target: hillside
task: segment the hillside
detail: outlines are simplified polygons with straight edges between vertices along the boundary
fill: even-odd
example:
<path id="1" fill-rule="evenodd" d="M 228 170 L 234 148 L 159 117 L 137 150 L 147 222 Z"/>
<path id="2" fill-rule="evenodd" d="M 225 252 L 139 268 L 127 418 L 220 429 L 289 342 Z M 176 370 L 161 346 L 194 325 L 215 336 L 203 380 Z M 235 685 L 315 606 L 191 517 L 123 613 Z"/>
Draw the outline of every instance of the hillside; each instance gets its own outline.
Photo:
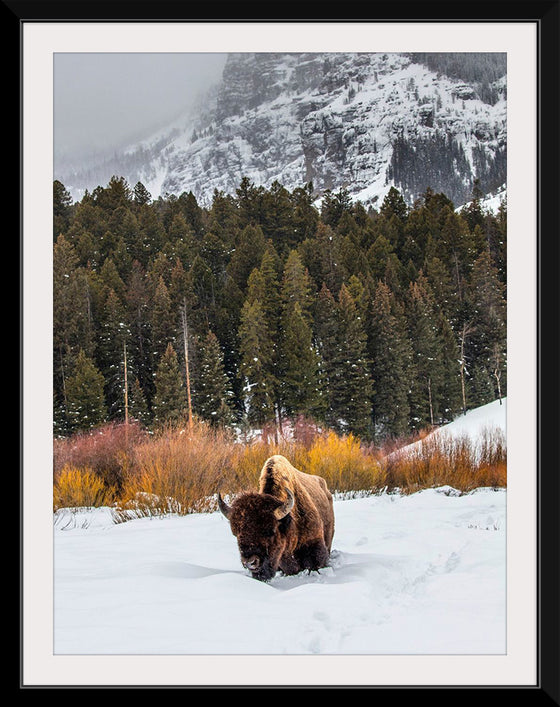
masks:
<path id="1" fill-rule="evenodd" d="M 455 62 L 434 55 L 380 54 L 230 54 L 221 83 L 204 108 L 142 143 L 85 170 L 61 170 L 54 176 L 68 186 L 75 199 L 107 181 L 115 173 L 126 177 L 131 184 L 141 181 L 154 197 L 192 191 L 201 205 L 209 205 L 214 190 L 233 193 L 244 176 L 268 189 L 276 180 L 291 190 L 312 181 L 317 197 L 327 190 L 348 189 L 352 197 L 368 205 L 379 205 L 392 185 L 400 189 L 409 205 L 429 187 L 447 194 L 458 206 L 468 201 L 475 178 L 485 194 L 493 193 L 506 182 L 506 95 L 505 64 L 499 55 L 471 55 L 469 62 L 454 54 Z"/>

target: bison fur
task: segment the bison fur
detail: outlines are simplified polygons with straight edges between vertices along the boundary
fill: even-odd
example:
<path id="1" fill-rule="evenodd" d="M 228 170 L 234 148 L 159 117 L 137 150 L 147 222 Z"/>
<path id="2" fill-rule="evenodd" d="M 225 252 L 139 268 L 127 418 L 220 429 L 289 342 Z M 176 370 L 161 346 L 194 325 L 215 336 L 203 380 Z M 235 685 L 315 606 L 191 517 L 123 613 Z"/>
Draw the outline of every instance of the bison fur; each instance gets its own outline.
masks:
<path id="1" fill-rule="evenodd" d="M 260 474 L 258 492 L 246 492 L 238 496 L 229 506 L 218 493 L 218 506 L 229 521 L 231 530 L 237 541 L 242 564 L 257 580 L 268 581 L 279 571 L 286 575 L 294 575 L 304 570 L 316 571 L 328 565 L 334 531 L 334 513 L 332 496 L 323 478 L 299 471 L 283 456 L 275 455 L 266 460 Z"/>

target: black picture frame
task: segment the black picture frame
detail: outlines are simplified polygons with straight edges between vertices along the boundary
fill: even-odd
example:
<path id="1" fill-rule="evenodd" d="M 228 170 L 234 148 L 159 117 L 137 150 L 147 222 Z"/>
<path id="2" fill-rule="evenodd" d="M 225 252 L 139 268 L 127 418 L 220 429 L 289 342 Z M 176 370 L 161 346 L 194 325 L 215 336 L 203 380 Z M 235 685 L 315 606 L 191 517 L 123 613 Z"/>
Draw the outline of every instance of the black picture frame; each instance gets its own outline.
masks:
<path id="1" fill-rule="evenodd" d="M 375 4 L 369 13 L 356 9 L 357 16 L 342 18 L 321 8 L 321 17 L 317 18 L 314 9 L 300 6 L 292 15 L 289 7 L 282 7 L 286 17 L 264 16 L 260 9 L 239 9 L 229 14 L 221 8 L 219 18 L 208 16 L 207 12 L 179 2 L 35 2 L 4 0 L 0 5 L 2 22 L 4 61 L 10 98 L 20 107 L 19 114 L 12 110 L 6 118 L 13 132 L 21 136 L 22 105 L 21 50 L 23 24 L 30 22 L 164 22 L 240 22 L 336 21 L 371 22 L 395 21 L 526 22 L 536 24 L 538 31 L 538 224 L 538 294 L 537 331 L 538 449 L 537 469 L 538 479 L 538 578 L 538 611 L 537 682 L 534 686 L 454 687 L 347 686 L 333 687 L 311 685 L 306 689 L 373 689 L 390 692 L 394 689 L 420 689 L 423 698 L 430 700 L 457 699 L 453 691 L 475 689 L 476 693 L 468 698 L 494 702 L 499 694 L 522 689 L 521 699 L 544 704 L 560 704 L 559 602 L 560 590 L 558 571 L 560 552 L 558 540 L 560 536 L 559 522 L 558 405 L 560 397 L 558 332 L 559 312 L 558 270 L 559 210 L 559 84 L 559 2 L 431 2 L 419 3 L 395 1 Z M 22 145 L 20 136 L 19 149 L 14 149 L 13 162 L 20 175 L 19 221 L 20 225 L 20 279 L 22 275 L 22 178 Z M 191 689 L 305 689 L 292 686 L 270 686 L 258 688 L 249 683 L 242 686 L 185 686 Z M 21 633 L 23 618 L 20 613 L 20 656 L 19 689 L 53 689 L 53 686 L 30 686 L 23 683 Z M 20 460 L 23 454 L 23 432 L 20 419 Z M 20 597 L 23 580 L 20 569 Z M 98 686 L 80 686 L 87 690 Z M 20 400 L 23 382 L 20 377 Z M 24 347 L 20 336 L 20 353 Z M 120 686 L 129 690 L 136 686 Z"/>

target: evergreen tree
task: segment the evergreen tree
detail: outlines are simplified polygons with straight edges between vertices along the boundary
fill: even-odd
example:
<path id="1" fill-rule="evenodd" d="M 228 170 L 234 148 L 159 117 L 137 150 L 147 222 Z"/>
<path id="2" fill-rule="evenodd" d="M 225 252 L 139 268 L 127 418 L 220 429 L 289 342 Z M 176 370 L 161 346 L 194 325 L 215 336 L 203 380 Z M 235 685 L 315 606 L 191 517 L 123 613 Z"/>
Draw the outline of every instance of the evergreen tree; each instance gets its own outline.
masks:
<path id="1" fill-rule="evenodd" d="M 139 386 L 145 394 L 149 408 L 153 392 L 153 377 L 152 358 L 150 349 L 151 335 L 150 323 L 151 299 L 145 270 L 139 262 L 135 261 L 132 266 L 127 285 L 125 300 L 127 311 L 127 318 L 130 328 L 130 341 L 128 345 L 128 357 L 139 381 Z"/>
<path id="2" fill-rule="evenodd" d="M 92 429 L 105 421 L 107 413 L 104 396 L 104 381 L 103 376 L 83 350 L 80 350 L 77 356 L 73 372 L 66 382 L 67 412 L 68 425 L 70 430 L 74 431 Z"/>
<path id="3" fill-rule="evenodd" d="M 347 287 L 343 283 L 339 295 L 337 312 L 338 326 L 337 336 L 338 342 L 338 354 L 335 361 L 336 375 L 333 381 L 333 400 L 336 416 L 343 421 L 348 430 L 362 437 L 371 437 L 372 409 L 371 401 L 373 389 L 370 368 L 366 347 L 366 336 L 358 309 Z"/>
<path id="4" fill-rule="evenodd" d="M 263 215 L 262 220 L 262 229 L 266 238 L 270 239 L 278 253 L 283 257 L 296 243 L 294 236 L 293 209 L 289 193 L 278 181 L 274 181 L 269 190 L 264 193 L 262 200 Z"/>
<path id="5" fill-rule="evenodd" d="M 168 289 L 162 277 L 160 277 L 155 291 L 151 311 L 151 328 L 152 338 L 151 343 L 152 347 L 151 349 L 154 360 L 159 360 L 167 348 L 169 343 L 175 344 L 177 336 L 177 325 L 178 313 L 172 310 L 172 304 Z"/>
<path id="6" fill-rule="evenodd" d="M 70 223 L 70 217 L 72 202 L 72 198 L 70 194 L 63 184 L 58 180 L 53 181 L 53 235 L 55 242 L 59 235 L 66 233 Z"/>
<path id="7" fill-rule="evenodd" d="M 152 201 L 152 197 L 150 193 L 147 189 L 142 183 L 143 182 L 138 181 L 135 186 L 133 192 L 133 200 L 137 205 L 142 206 L 148 204 Z"/>
<path id="8" fill-rule="evenodd" d="M 438 330 L 441 343 L 441 353 L 440 363 L 443 377 L 440 392 L 440 403 L 439 408 L 440 422 L 444 423 L 451 422 L 461 409 L 461 387 L 460 354 L 457 338 L 449 322 L 440 311 L 438 318 Z"/>
<path id="9" fill-rule="evenodd" d="M 292 220 L 293 226 L 293 242 L 298 244 L 311 237 L 315 234 L 319 219 L 319 214 L 317 210 L 313 205 L 313 187 L 312 183 L 308 183 L 303 187 L 295 188 L 291 195 L 291 199 L 293 210 Z"/>
<path id="10" fill-rule="evenodd" d="M 126 313 L 124 305 L 113 288 L 108 288 L 106 296 L 99 315 L 99 324 L 98 345 L 96 353 L 96 359 L 105 381 L 105 399 L 108 409 L 108 415 L 110 419 L 124 419 L 124 345 L 130 338 L 130 331 L 126 319 Z"/>
<path id="11" fill-rule="evenodd" d="M 313 341 L 312 329 L 309 320 L 298 301 L 285 303 L 282 316 L 281 328 L 282 332 L 279 369 L 280 397 L 285 414 L 291 417 L 300 414 L 313 417 L 319 409 L 318 390 L 318 361 L 317 354 Z"/>
<path id="12" fill-rule="evenodd" d="M 204 217 L 203 212 L 191 190 L 187 193 L 183 192 L 178 199 L 178 205 L 185 220 L 196 239 L 200 240 L 204 234 Z"/>
<path id="13" fill-rule="evenodd" d="M 118 177 L 114 175 L 110 179 L 108 184 L 105 189 L 98 187 L 94 192 L 96 204 L 102 208 L 105 212 L 111 212 L 120 206 L 128 206 L 131 200 L 132 194 L 129 185 L 124 177 Z"/>
<path id="14" fill-rule="evenodd" d="M 375 383 L 373 402 L 375 433 L 378 438 L 403 435 L 407 432 L 410 411 L 408 397 L 411 382 L 410 378 L 412 354 L 410 342 L 407 334 L 403 311 L 389 287 L 379 280 L 374 295 L 369 335 L 369 352 L 372 363 L 373 376 Z"/>
<path id="15" fill-rule="evenodd" d="M 88 356 L 93 356 L 95 349 L 95 338 L 91 294 L 87 272 L 82 268 L 77 266 L 78 261 L 75 249 L 63 236 L 59 236 L 54 246 L 53 259 L 53 378 L 54 420 L 55 428 L 59 431 L 64 431 L 66 423 L 67 397 L 66 382 L 69 374 L 79 350 L 83 349 Z"/>
<path id="16" fill-rule="evenodd" d="M 177 354 L 172 344 L 168 343 L 167 347 L 157 367 L 155 375 L 155 393 L 152 406 L 154 425 L 161 425 L 167 422 L 175 422 L 185 419 L 187 403 L 183 378 L 179 365 Z"/>
<path id="17" fill-rule="evenodd" d="M 234 196 L 215 191 L 210 208 L 200 206 L 192 192 L 153 199 L 139 181 L 132 191 L 122 177 L 113 177 L 105 188 L 99 187 L 73 204 L 64 184 L 53 183 L 53 287 L 53 387 L 55 431 L 69 433 L 67 386 L 81 349 L 103 377 L 105 417 L 122 418 L 123 350 L 126 341 L 129 413 L 145 419 L 155 401 L 155 373 L 169 345 L 179 337 L 179 313 L 186 306 L 190 337 L 200 340 L 199 354 L 209 372 L 220 358 L 238 417 L 246 410 L 254 424 L 304 412 L 336 428 L 370 437 L 367 407 L 372 404 L 376 437 L 401 434 L 427 423 L 449 421 L 457 411 L 505 396 L 507 383 L 506 334 L 506 289 L 507 213 L 505 203 L 496 215 L 482 209 L 481 192 L 458 214 L 449 196 L 427 189 L 410 209 L 398 189 L 390 188 L 378 211 L 353 202 L 345 190 L 325 193 L 320 213 L 313 204 L 317 196 L 311 182 L 290 192 L 278 182 L 265 189 L 244 178 Z M 423 159 L 434 151 L 427 144 L 409 161 L 415 170 L 406 184 L 420 179 Z M 355 396 L 364 367 L 373 375 L 375 391 L 371 393 L 371 374 Z M 200 362 L 195 347 L 190 350 L 195 380 Z M 451 155 L 462 161 L 459 151 L 446 143 Z M 475 154 L 483 174 L 489 174 L 487 165 Z M 216 336 L 212 346 L 206 339 L 209 330 Z M 365 358 L 362 351 L 363 332 L 367 333 Z M 230 412 L 222 406 L 212 419 Z"/>
<path id="18" fill-rule="evenodd" d="M 235 249 L 227 268 L 227 273 L 231 277 L 242 292 L 246 292 L 248 277 L 255 267 L 259 267 L 266 247 L 266 242 L 262 229 L 258 226 L 249 225 L 237 234 Z"/>
<path id="19" fill-rule="evenodd" d="M 319 358 L 319 376 L 320 416 L 330 427 L 335 428 L 338 424 L 336 416 L 336 396 L 338 385 L 338 362 L 339 358 L 338 345 L 338 316 L 336 300 L 324 282 L 314 307 L 314 335 Z"/>
<path id="20" fill-rule="evenodd" d="M 236 192 L 238 207 L 242 226 L 244 227 L 251 224 L 255 226 L 261 226 L 263 222 L 263 199 L 265 192 L 264 188 L 260 186 L 256 186 L 249 178 L 243 177 Z"/>
<path id="21" fill-rule="evenodd" d="M 168 230 L 168 242 L 167 255 L 172 260 L 180 259 L 181 261 L 190 265 L 197 253 L 198 249 L 197 244 L 193 230 L 188 224 L 183 214 L 179 213 L 173 217 Z"/>
<path id="22" fill-rule="evenodd" d="M 473 363 L 473 404 L 481 405 L 499 397 L 505 390 L 507 339 L 505 288 L 499 277 L 497 269 L 492 262 L 489 250 L 485 250 L 477 259 L 473 266 L 470 287 L 470 296 L 473 308 L 475 330 L 471 339 L 469 350 Z"/>
<path id="23" fill-rule="evenodd" d="M 330 227 L 320 220 L 314 237 L 303 242 L 298 249 L 305 266 L 308 270 L 318 290 L 325 284 L 332 293 L 337 294 L 343 281 L 344 273 L 339 257 L 340 251 L 340 236 Z"/>
<path id="24" fill-rule="evenodd" d="M 433 425 L 440 420 L 440 412 L 441 394 L 444 378 L 442 355 L 443 348 L 438 325 L 438 319 L 431 291 L 425 277 L 421 274 L 417 281 L 410 284 L 406 312 L 408 323 L 408 331 L 412 346 L 413 362 L 411 388 L 409 398 L 410 406 L 411 428 L 420 429 L 429 425 Z"/>
<path id="25" fill-rule="evenodd" d="M 334 229 L 337 227 L 344 214 L 351 214 L 353 206 L 351 198 L 348 190 L 341 188 L 335 195 L 330 189 L 324 192 L 321 209 L 321 218 L 324 223 Z"/>
<path id="26" fill-rule="evenodd" d="M 229 379 L 224 369 L 223 354 L 218 340 L 214 333 L 210 331 L 198 344 L 197 366 L 193 376 L 193 408 L 195 413 L 212 424 L 221 426 L 230 424 L 234 421 L 234 417 L 232 408 L 233 396 Z"/>
<path id="27" fill-rule="evenodd" d="M 271 371 L 274 352 L 274 347 L 271 339 L 263 306 L 259 299 L 246 299 L 241 312 L 239 332 L 240 352 L 240 375 L 244 388 L 244 402 L 249 422 L 261 425 L 275 418 L 275 402 L 277 386 L 277 381 Z"/>
<path id="28" fill-rule="evenodd" d="M 389 257 L 394 251 L 393 247 L 387 238 L 383 235 L 379 235 L 367 251 L 367 259 L 371 276 L 377 280 L 383 278 L 387 269 Z"/>
<path id="29" fill-rule="evenodd" d="M 129 386 L 128 397 L 128 401 L 129 417 L 133 420 L 135 420 L 146 426 L 150 424 L 150 415 L 146 399 L 138 378 L 137 376 Z"/>

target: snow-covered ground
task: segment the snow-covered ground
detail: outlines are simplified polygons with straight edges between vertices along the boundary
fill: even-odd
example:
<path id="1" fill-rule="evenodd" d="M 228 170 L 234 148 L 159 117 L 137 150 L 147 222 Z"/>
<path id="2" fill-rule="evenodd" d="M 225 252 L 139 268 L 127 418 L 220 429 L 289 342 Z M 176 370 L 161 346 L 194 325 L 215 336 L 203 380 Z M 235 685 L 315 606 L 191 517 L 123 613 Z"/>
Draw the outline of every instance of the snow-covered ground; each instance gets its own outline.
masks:
<path id="1" fill-rule="evenodd" d="M 501 401 L 497 400 L 469 411 L 459 416 L 450 423 L 437 428 L 423 440 L 429 441 L 432 436 L 453 439 L 469 439 L 475 451 L 479 451 L 487 436 L 497 432 L 502 434 L 505 443 L 507 427 L 507 399 L 505 396 Z M 405 454 L 416 451 L 424 442 L 421 440 L 393 452 L 391 456 Z"/>
<path id="2" fill-rule="evenodd" d="M 106 508 L 58 520 L 54 533 L 54 653 L 64 654 L 501 654 L 506 646 L 506 551 L 505 536 L 506 492 L 484 489 L 458 497 L 441 487 L 406 496 L 383 495 L 335 502 L 336 526 L 331 566 L 317 573 L 286 577 L 278 575 L 268 584 L 252 579 L 240 565 L 236 542 L 224 517 L 219 513 L 135 520 L 115 526 Z"/>
<path id="3" fill-rule="evenodd" d="M 54 655 L 126 654 L 131 655 L 235 655 L 248 654 L 319 655 L 380 654 L 393 655 L 500 655 L 506 652 L 506 490 L 479 489 L 462 495 L 447 486 L 405 496 L 389 494 L 335 501 L 336 527 L 330 566 L 316 573 L 286 577 L 279 574 L 267 584 L 255 580 L 240 565 L 237 545 L 226 520 L 219 512 L 133 520 L 115 525 L 109 508 L 58 511 L 54 526 Z M 476 436 L 489 425 L 505 429 L 505 399 L 471 412 L 436 432 Z"/>

